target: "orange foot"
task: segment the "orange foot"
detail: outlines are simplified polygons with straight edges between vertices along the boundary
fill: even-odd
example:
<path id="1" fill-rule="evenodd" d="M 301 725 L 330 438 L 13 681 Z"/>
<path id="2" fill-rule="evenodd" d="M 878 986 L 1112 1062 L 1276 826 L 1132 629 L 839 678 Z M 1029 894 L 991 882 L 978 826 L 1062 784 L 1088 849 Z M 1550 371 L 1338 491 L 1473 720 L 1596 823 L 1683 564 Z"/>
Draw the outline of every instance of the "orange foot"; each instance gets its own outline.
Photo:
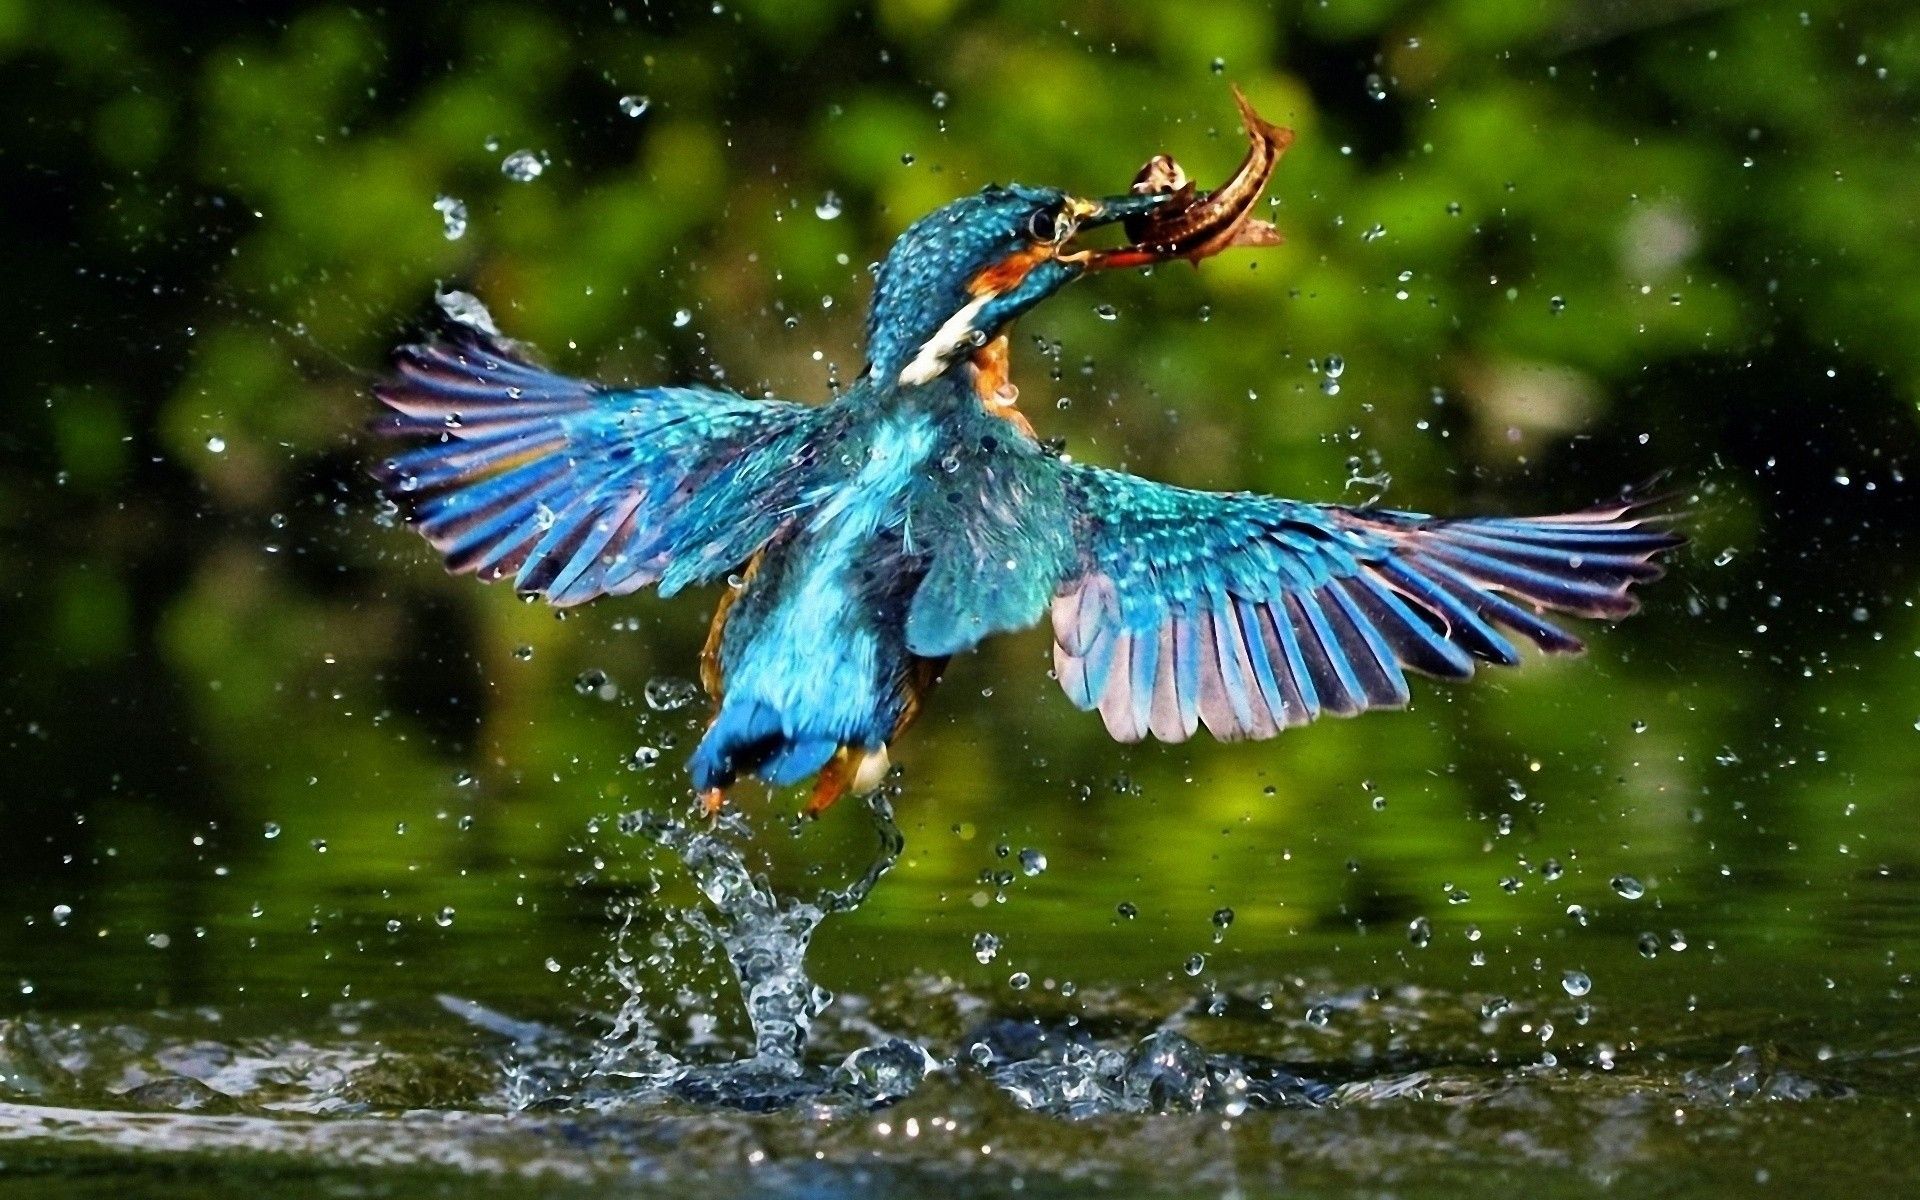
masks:
<path id="1" fill-rule="evenodd" d="M 726 803 L 726 794 L 724 789 L 715 787 L 701 792 L 698 797 L 702 815 L 710 819 L 716 817 Z"/>
<path id="2" fill-rule="evenodd" d="M 1033 426 L 1017 407 L 1019 392 L 1010 379 L 1009 339 L 1003 333 L 975 352 L 970 359 L 975 369 L 974 382 L 976 393 L 987 411 L 1006 419 L 1030 439 L 1036 437 Z"/>
<path id="3" fill-rule="evenodd" d="M 807 817 L 817 818 L 849 791 L 859 796 L 871 792 L 881 783 L 890 767 L 888 749 L 884 745 L 872 751 L 843 746 L 819 773 L 812 795 L 804 811 Z"/>

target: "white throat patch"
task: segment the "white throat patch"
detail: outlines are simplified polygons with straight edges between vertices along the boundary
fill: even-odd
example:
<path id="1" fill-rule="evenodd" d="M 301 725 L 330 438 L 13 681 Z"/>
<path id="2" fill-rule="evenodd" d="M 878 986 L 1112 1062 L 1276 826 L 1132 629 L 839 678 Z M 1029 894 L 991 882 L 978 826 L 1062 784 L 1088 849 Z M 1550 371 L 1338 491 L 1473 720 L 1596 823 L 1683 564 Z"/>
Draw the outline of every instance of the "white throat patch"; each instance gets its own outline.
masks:
<path id="1" fill-rule="evenodd" d="M 898 381 L 901 386 L 915 386 L 928 383 L 943 373 L 954 357 L 964 349 L 972 349 L 975 331 L 973 320 L 994 296 L 989 293 L 975 297 L 956 312 L 919 348 L 915 356 L 900 373 Z"/>

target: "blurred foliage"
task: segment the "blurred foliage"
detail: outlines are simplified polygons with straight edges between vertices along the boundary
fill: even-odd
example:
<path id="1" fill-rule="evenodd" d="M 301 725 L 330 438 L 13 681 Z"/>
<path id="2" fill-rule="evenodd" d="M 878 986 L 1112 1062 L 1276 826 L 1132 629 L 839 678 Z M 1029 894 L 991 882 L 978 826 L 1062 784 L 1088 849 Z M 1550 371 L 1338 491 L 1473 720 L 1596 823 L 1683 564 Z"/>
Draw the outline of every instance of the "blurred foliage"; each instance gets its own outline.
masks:
<path id="1" fill-rule="evenodd" d="M 961 664 L 904 748 L 909 860 L 831 949 L 840 975 L 887 973 L 886 946 L 931 969 L 974 972 L 966 938 L 989 914 L 1021 956 L 1056 947 L 1055 971 L 1161 972 L 1205 940 L 1213 907 L 1241 911 L 1225 955 L 1278 956 L 1285 932 L 1385 930 L 1397 954 L 1411 916 L 1564 932 L 1569 898 L 1602 908 L 1615 871 L 1647 876 L 1670 911 L 1843 945 L 1882 880 L 1920 873 L 1905 807 L 1919 693 L 1907 462 L 1920 386 L 1918 9 L 1904 4 L 1624 0 L 1150 4 L 888 0 L 872 3 L 291 5 L 283 16 L 80 0 L 0 0 L 0 52 L 15 413 L 0 443 L 8 842 L 0 852 L 21 914 L 0 937 L 49 1003 L 151 989 L 188 996 L 348 986 L 399 963 L 431 961 L 410 986 L 541 986 L 546 946 L 596 953 L 602 890 L 645 868 L 586 830 L 591 814 L 680 802 L 694 711 L 655 715 L 640 699 L 649 677 L 691 674 L 709 597 L 603 604 L 566 620 L 441 572 L 424 546 L 379 515 L 361 472 L 367 381 L 447 285 L 468 288 L 566 370 L 641 383 L 694 379 L 811 400 L 857 373 L 869 263 L 919 213 L 993 180 L 1117 191 L 1150 153 L 1172 151 L 1203 181 L 1239 159 L 1229 79 L 1299 134 L 1273 189 L 1285 248 L 1079 285 L 1022 324 L 1015 370 L 1029 413 L 1079 455 L 1192 484 L 1440 510 L 1573 506 L 1658 475 L 1688 498 L 1698 549 L 1592 657 L 1420 693 L 1410 713 L 1323 724 L 1264 745 L 1113 748 L 1046 680 L 1043 636 L 1007 638 Z M 869 834 L 840 812 L 777 858 L 857 858 Z M 1054 868 L 993 905 L 1000 839 L 1045 847 Z M 546 165 L 532 182 L 508 179 L 501 160 L 526 148 Z M 1647 916 L 1600 916 L 1616 953 Z M 450 239 L 435 199 L 461 200 L 471 227 Z"/>

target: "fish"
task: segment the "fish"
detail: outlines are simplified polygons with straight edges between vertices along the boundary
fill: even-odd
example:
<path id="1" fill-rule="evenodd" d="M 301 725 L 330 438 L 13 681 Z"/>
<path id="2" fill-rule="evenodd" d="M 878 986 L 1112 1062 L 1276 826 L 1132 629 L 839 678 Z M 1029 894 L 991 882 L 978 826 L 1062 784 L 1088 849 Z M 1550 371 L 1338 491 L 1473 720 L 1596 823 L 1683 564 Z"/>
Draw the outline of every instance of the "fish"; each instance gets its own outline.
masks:
<path id="1" fill-rule="evenodd" d="M 1222 186 L 1198 193 L 1177 160 L 1163 153 L 1148 160 L 1135 177 L 1131 190 L 1140 195 L 1165 194 L 1169 199 L 1145 213 L 1130 218 L 1122 225 L 1134 251 L 1153 256 L 1156 261 L 1183 259 L 1195 263 L 1234 246 L 1262 247 L 1282 244 L 1282 235 L 1272 223 L 1251 216 L 1279 161 L 1293 141 L 1293 130 L 1268 122 L 1256 110 L 1237 85 L 1232 90 L 1250 144 L 1238 169 Z"/>

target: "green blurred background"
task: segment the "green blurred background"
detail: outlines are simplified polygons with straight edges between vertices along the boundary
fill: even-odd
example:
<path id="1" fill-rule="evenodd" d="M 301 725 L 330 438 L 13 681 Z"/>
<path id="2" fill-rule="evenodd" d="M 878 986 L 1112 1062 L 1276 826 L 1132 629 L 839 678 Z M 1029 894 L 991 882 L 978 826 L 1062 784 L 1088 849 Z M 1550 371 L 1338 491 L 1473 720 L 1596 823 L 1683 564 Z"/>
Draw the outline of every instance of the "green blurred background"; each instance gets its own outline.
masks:
<path id="1" fill-rule="evenodd" d="M 595 816 L 680 805 L 695 708 L 654 712 L 645 684 L 691 674 L 712 596 L 606 602 L 565 619 L 442 572 L 425 546 L 380 514 L 364 475 L 368 382 L 445 287 L 466 287 L 565 370 L 640 383 L 693 379 L 810 400 L 857 374 L 869 265 L 916 215 L 994 180 L 1112 192 L 1160 150 L 1208 181 L 1239 160 L 1230 80 L 1299 135 L 1273 186 L 1285 248 L 1078 285 L 1017 329 L 1015 375 L 1035 422 L 1077 456 L 1193 484 L 1443 511 L 1545 511 L 1660 475 L 1685 499 L 1695 546 L 1590 656 L 1418 691 L 1412 711 L 1323 724 L 1262 745 L 1117 748 L 1048 681 L 1045 634 L 1004 638 L 958 665 L 902 751 L 907 860 L 862 912 L 822 933 L 822 982 L 860 988 L 921 968 L 994 992 L 1015 969 L 1049 980 L 1174 980 L 1189 953 L 1209 953 L 1204 984 L 1308 970 L 1556 996 L 1562 969 L 1592 970 L 1598 1002 L 1670 972 L 1675 1000 L 1737 975 L 1811 1028 L 1832 986 L 1897 987 L 1920 934 L 1920 848 L 1910 830 L 1920 671 L 1909 459 L 1920 392 L 1920 9 L 1904 4 L 1656 2 L 996 3 L 306 4 L 263 9 L 0 0 L 10 414 L 0 438 L 5 773 L 0 950 L 7 1008 L 132 1008 L 464 993 L 541 1015 L 593 993 L 614 903 L 652 867 Z M 872 836 L 852 805 L 790 838 L 792 800 L 741 792 L 781 877 L 845 873 Z M 1643 961 L 1636 939 L 1683 925 L 1693 949 Z M 1000 851 L 1032 846 L 1052 865 L 1031 879 Z M 526 183 L 501 170 L 521 149 L 545 165 Z M 973 961 L 979 930 L 1007 940 L 994 964 Z M 451 239 L 439 197 L 461 201 L 469 227 Z M 1239 918 L 1217 948 L 1208 917 L 1223 906 Z M 1625 872 L 1650 890 L 1626 902 L 1608 884 Z M 1424 915 L 1437 932 L 1424 952 L 1404 932 Z"/>

